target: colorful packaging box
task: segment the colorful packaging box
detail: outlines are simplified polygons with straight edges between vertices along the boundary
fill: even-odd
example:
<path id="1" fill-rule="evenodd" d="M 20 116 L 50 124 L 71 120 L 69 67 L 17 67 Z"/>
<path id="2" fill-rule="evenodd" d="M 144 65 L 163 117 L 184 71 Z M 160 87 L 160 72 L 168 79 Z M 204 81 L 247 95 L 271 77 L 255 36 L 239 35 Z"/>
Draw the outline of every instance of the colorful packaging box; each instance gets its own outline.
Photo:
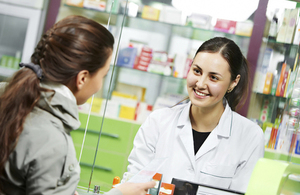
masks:
<path id="1" fill-rule="evenodd" d="M 91 9 L 93 9 L 101 11 L 105 11 L 106 9 L 106 1 L 102 0 L 84 0 L 83 5 L 83 7 Z"/>
<path id="2" fill-rule="evenodd" d="M 217 19 L 216 25 L 215 25 L 214 29 L 218 31 L 234 34 L 235 34 L 236 26 L 236 21 L 225 20 L 221 19 Z"/>
<path id="3" fill-rule="evenodd" d="M 84 0 L 66 0 L 66 4 L 68 5 L 80 7 L 83 7 L 83 4 Z"/>
<path id="4" fill-rule="evenodd" d="M 140 56 L 136 58 L 136 63 L 135 63 L 133 68 L 136 69 L 144 71 L 147 71 L 149 65 L 152 59 L 152 49 L 148 47 L 143 47 L 141 51 Z"/>
<path id="5" fill-rule="evenodd" d="M 117 66 L 120 66 L 129 68 L 133 68 L 135 60 L 137 53 L 137 49 L 133 47 L 126 47 L 128 48 L 124 48 L 119 51 L 119 53 L 117 61 Z"/>
<path id="6" fill-rule="evenodd" d="M 145 19 L 157 21 L 159 20 L 160 10 L 157 9 L 146 5 L 143 8 L 143 9 L 141 17 Z"/>

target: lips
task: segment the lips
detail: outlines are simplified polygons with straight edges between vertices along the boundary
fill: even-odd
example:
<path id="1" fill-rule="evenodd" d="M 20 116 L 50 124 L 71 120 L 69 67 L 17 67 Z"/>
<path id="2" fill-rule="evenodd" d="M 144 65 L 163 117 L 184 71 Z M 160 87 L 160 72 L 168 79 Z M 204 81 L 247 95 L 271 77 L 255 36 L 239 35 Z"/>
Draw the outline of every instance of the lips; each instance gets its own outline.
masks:
<path id="1" fill-rule="evenodd" d="M 196 90 L 193 91 L 197 94 L 197 95 L 202 97 L 209 96 L 209 94 L 207 94 L 200 92 Z"/>

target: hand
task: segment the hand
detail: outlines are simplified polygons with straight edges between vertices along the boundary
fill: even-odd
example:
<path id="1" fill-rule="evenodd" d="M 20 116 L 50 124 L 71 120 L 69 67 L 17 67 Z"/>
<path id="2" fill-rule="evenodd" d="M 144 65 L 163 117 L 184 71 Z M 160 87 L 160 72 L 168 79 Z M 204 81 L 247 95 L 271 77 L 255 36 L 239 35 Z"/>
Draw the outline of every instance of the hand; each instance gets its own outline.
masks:
<path id="1" fill-rule="evenodd" d="M 79 194 L 76 190 L 74 194 L 75 195 L 79 195 Z"/>
<path id="2" fill-rule="evenodd" d="M 147 192 L 149 188 L 153 188 L 154 187 L 156 183 L 153 181 L 149 181 L 151 182 L 141 183 L 127 183 L 127 182 L 120 185 L 116 187 L 117 189 L 121 191 L 123 195 L 146 195 Z"/>

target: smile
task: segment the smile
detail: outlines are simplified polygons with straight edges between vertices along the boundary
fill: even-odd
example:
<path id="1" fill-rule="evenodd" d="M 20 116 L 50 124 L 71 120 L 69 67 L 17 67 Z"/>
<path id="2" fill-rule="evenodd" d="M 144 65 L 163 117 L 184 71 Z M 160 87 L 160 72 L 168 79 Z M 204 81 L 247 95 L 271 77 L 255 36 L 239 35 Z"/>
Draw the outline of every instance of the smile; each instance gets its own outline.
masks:
<path id="1" fill-rule="evenodd" d="M 195 93 L 200 96 L 207 96 L 207 94 L 202 93 L 195 90 Z"/>

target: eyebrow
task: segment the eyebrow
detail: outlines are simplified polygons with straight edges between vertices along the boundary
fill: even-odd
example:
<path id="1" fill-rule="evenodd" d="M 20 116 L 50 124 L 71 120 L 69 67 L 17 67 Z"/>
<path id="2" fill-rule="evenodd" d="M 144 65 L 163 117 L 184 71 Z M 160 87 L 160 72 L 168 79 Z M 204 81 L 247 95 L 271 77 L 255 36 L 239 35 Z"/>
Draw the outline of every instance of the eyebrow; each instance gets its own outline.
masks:
<path id="1" fill-rule="evenodd" d="M 211 74 L 222 76 L 220 73 L 214 72 L 208 72 Z M 191 64 L 193 65 L 197 67 L 197 68 L 202 70 L 202 69 L 199 65 L 195 64 Z"/>

